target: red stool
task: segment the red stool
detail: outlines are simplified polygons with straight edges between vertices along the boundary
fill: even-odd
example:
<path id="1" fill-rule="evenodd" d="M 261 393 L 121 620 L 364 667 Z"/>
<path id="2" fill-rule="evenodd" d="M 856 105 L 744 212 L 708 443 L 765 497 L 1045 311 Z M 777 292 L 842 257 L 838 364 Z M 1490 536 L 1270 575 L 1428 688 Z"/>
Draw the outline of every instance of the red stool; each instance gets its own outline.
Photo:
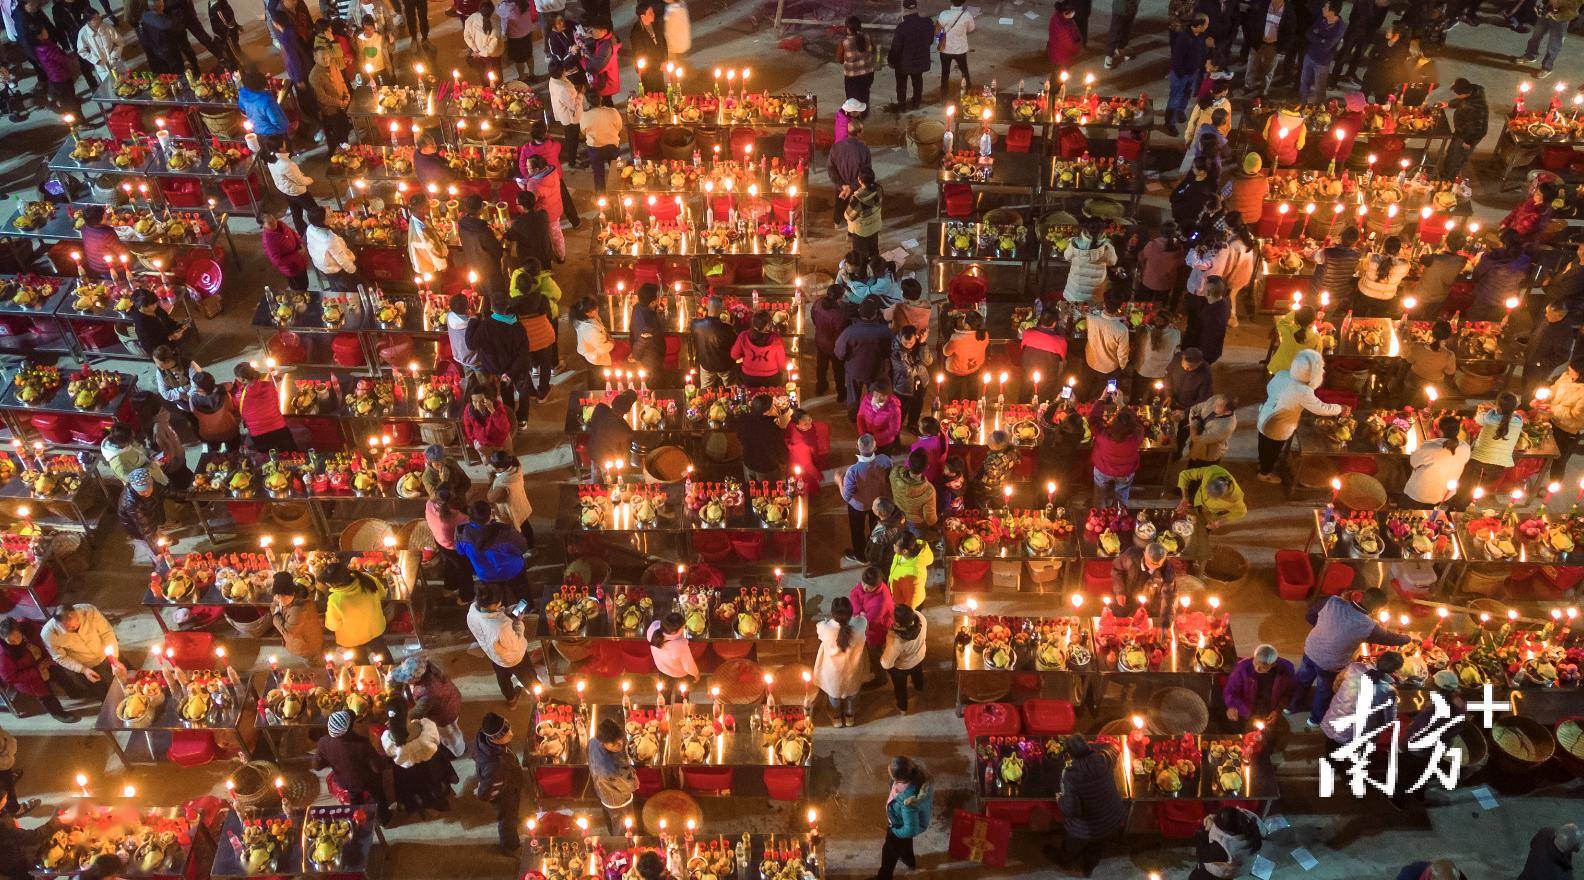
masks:
<path id="1" fill-rule="evenodd" d="M 1474 285 L 1472 281 L 1456 281 L 1450 287 L 1447 299 L 1443 305 L 1442 315 L 1462 313 L 1472 304 Z"/>
<path id="2" fill-rule="evenodd" d="M 655 198 L 652 203 L 646 202 L 646 211 L 652 222 L 670 223 L 675 221 L 680 214 L 681 208 L 677 201 Z"/>
<path id="3" fill-rule="evenodd" d="M 613 346 L 611 352 L 611 358 L 613 363 L 619 364 L 628 360 L 631 353 L 631 341 L 627 339 L 618 339 L 613 341 Z"/>
<path id="4" fill-rule="evenodd" d="M 1021 707 L 1024 730 L 1029 736 L 1052 736 L 1063 735 L 1073 732 L 1076 726 L 1076 718 L 1073 705 L 1068 701 L 1051 699 L 1031 699 L 1024 702 Z"/>
<path id="5" fill-rule="evenodd" d="M 975 199 L 972 187 L 968 184 L 956 182 L 950 182 L 943 185 L 943 212 L 945 216 L 955 218 L 965 218 L 970 216 L 974 213 Z"/>
<path id="6" fill-rule="evenodd" d="M 294 365 L 307 360 L 308 354 L 300 336 L 296 332 L 283 330 L 275 334 L 266 344 L 266 349 L 276 360 L 280 365 Z"/>
<path id="7" fill-rule="evenodd" d="M 381 433 L 391 435 L 396 446 L 409 446 L 414 445 L 415 433 L 413 422 L 401 422 L 399 423 L 387 423 L 381 426 Z"/>
<path id="8" fill-rule="evenodd" d="M 114 325 L 107 323 L 72 323 L 75 334 L 86 348 L 98 350 L 117 344 L 117 339 Z"/>
<path id="9" fill-rule="evenodd" d="M 1277 550 L 1275 561 L 1278 591 L 1281 598 L 1292 601 L 1306 600 L 1315 586 L 1314 573 L 1308 555 L 1300 550 Z"/>
<path id="10" fill-rule="evenodd" d="M 1162 836 L 1171 839 L 1189 839 L 1202 829 L 1206 810 L 1202 803 L 1195 801 L 1162 801 L 1156 805 L 1157 824 Z"/>
<path id="11" fill-rule="evenodd" d="M 636 127 L 629 130 L 633 154 L 636 158 L 645 159 L 658 159 L 663 158 L 660 154 L 661 139 L 663 131 L 660 127 L 652 126 L 648 127 Z"/>
<path id="12" fill-rule="evenodd" d="M 1584 577 L 1584 567 L 1578 566 L 1546 566 L 1541 569 L 1541 577 L 1549 583 L 1553 589 L 1564 592 L 1575 588 Z"/>
<path id="13" fill-rule="evenodd" d="M 219 756 L 219 750 L 212 732 L 204 730 L 180 730 L 172 732 L 172 740 L 165 756 L 171 761 L 181 767 L 195 767 L 213 762 Z"/>
<path id="14" fill-rule="evenodd" d="M 1348 565 L 1341 563 L 1333 563 L 1327 569 L 1320 583 L 1320 591 L 1323 596 L 1334 596 L 1342 594 L 1351 587 L 1355 576 L 1355 571 Z"/>
<path id="15" fill-rule="evenodd" d="M 637 767 L 636 774 L 638 785 L 636 793 L 639 798 L 647 798 L 661 791 L 664 787 L 664 777 L 661 768 L 655 767 Z"/>
<path id="16" fill-rule="evenodd" d="M 1027 123 L 1013 123 L 1009 128 L 1004 141 L 1007 152 L 1012 153 L 1025 153 L 1029 152 L 1033 136 L 1033 126 Z"/>
<path id="17" fill-rule="evenodd" d="M 621 644 L 623 667 L 626 673 L 635 675 L 652 674 L 657 671 L 648 642 L 636 640 L 625 640 Z"/>
<path id="18" fill-rule="evenodd" d="M 353 803 L 352 794 L 336 782 L 333 774 L 327 776 L 328 787 L 329 791 L 333 798 L 343 805 L 349 805 Z"/>
<path id="19" fill-rule="evenodd" d="M 1116 144 L 1116 154 L 1118 159 L 1138 163 L 1143 153 L 1143 140 L 1141 134 L 1134 130 L 1123 130 L 1118 132 Z"/>
<path id="20" fill-rule="evenodd" d="M 145 133 L 147 129 L 144 124 L 141 107 L 128 105 L 117 105 L 109 112 L 107 120 L 107 126 L 113 137 L 119 140 L 132 140 L 135 134 Z"/>
<path id="21" fill-rule="evenodd" d="M 788 801 L 797 801 L 803 797 L 806 769 L 801 767 L 766 767 L 763 772 L 764 785 L 771 800 Z"/>
<path id="22" fill-rule="evenodd" d="M 593 644 L 590 656 L 579 671 L 584 675 L 591 677 L 615 677 L 622 673 L 624 666 L 623 659 L 624 655 L 619 646 L 609 642 L 600 641 Z"/>
<path id="23" fill-rule="evenodd" d="M 1087 590 L 1106 595 L 1111 594 L 1112 584 L 1112 562 L 1105 560 L 1091 560 L 1084 563 L 1083 576 L 1084 585 Z"/>
<path id="24" fill-rule="evenodd" d="M 763 532 L 739 532 L 731 535 L 731 544 L 733 553 L 743 562 L 756 562 L 761 558 L 763 550 Z"/>
<path id="25" fill-rule="evenodd" d="M 1575 152 L 1571 147 L 1548 146 L 1542 148 L 1539 165 L 1543 169 L 1549 171 L 1560 171 L 1571 166 L 1575 157 Z"/>
<path id="26" fill-rule="evenodd" d="M 985 804 L 985 812 L 987 816 L 1006 821 L 1014 827 L 1027 827 L 1030 823 L 1034 809 L 1041 804 L 1034 801 L 1020 801 L 1002 802 L 990 801 Z"/>
<path id="27" fill-rule="evenodd" d="M 533 779 L 541 797 L 554 798 L 573 797 L 575 777 L 573 769 L 568 767 L 536 767 L 533 772 Z"/>
<path id="28" fill-rule="evenodd" d="M 264 502 L 250 501 L 228 501 L 227 506 L 228 514 L 237 525 L 252 525 L 257 523 L 264 506 Z"/>
<path id="29" fill-rule="evenodd" d="M 733 778 L 733 768 L 701 768 L 683 767 L 682 772 L 683 789 L 690 793 L 713 796 L 730 796 Z"/>
<path id="30" fill-rule="evenodd" d="M 709 643 L 709 648 L 723 660 L 743 658 L 749 656 L 753 650 L 753 642 L 749 640 L 719 640 Z"/>
<path id="31" fill-rule="evenodd" d="M 213 634 L 206 632 L 178 632 L 165 634 L 164 643 L 167 659 L 179 669 L 204 669 L 211 668 L 213 664 Z"/>
<path id="32" fill-rule="evenodd" d="M 362 248 L 357 251 L 357 259 L 360 270 L 368 278 L 376 282 L 397 283 L 410 283 L 411 279 L 410 267 L 404 249 L 400 250 L 392 248 Z"/>
<path id="33" fill-rule="evenodd" d="M 732 279 L 735 284 L 755 284 L 764 282 L 764 262 L 762 258 L 750 256 L 742 256 L 734 259 L 731 265 Z"/>
<path id="34" fill-rule="evenodd" d="M 193 139 L 195 135 L 189 116 L 182 112 L 176 112 L 169 115 L 156 118 L 156 125 L 162 121 L 165 129 L 178 139 Z"/>
<path id="35" fill-rule="evenodd" d="M 716 216 L 722 218 L 729 217 L 731 212 L 735 207 L 735 197 L 730 193 L 718 193 L 711 198 L 713 210 Z"/>
<path id="36" fill-rule="evenodd" d="M 344 445 L 345 439 L 339 422 L 335 420 L 326 418 L 311 418 L 301 420 L 301 424 L 305 426 L 309 435 L 310 448 L 317 450 L 334 450 Z"/>
<path id="37" fill-rule="evenodd" d="M 260 188 L 256 176 L 251 175 L 245 180 L 230 179 L 220 181 L 220 188 L 233 210 L 241 210 L 256 202 L 260 193 Z"/>
<path id="38" fill-rule="evenodd" d="M 750 127 L 736 127 L 731 130 L 729 140 L 731 159 L 744 159 L 748 154 L 748 148 L 755 145 L 760 133 L 757 129 Z"/>
<path id="39" fill-rule="evenodd" d="M 1354 473 L 1373 476 L 1378 473 L 1378 462 L 1373 458 L 1362 456 L 1350 456 L 1340 460 L 1338 464 L 1340 473 Z"/>
<path id="40" fill-rule="evenodd" d="M 360 338 L 357 334 L 343 333 L 335 336 L 332 340 L 332 360 L 336 365 L 346 367 L 358 367 L 366 364 Z"/>
<path id="41" fill-rule="evenodd" d="M 679 369 L 680 360 L 681 336 L 668 335 L 664 337 L 663 350 L 663 366 L 668 369 Z"/>
<path id="42" fill-rule="evenodd" d="M 1016 736 L 1022 731 L 1021 717 L 1016 707 L 1009 703 L 993 703 L 971 704 L 964 707 L 963 719 L 969 740 L 982 736 Z"/>
<path id="43" fill-rule="evenodd" d="M 413 616 L 408 608 L 403 608 L 392 616 L 387 627 L 387 632 L 393 633 L 397 635 L 412 635 L 415 631 Z"/>
<path id="44" fill-rule="evenodd" d="M 66 444 L 71 442 L 70 418 L 59 414 L 37 414 L 30 417 L 32 427 L 46 440 L 52 443 Z"/>
<path id="45" fill-rule="evenodd" d="M 973 308 L 987 298 L 988 282 L 982 275 L 971 271 L 964 271 L 955 276 L 948 285 L 948 299 L 953 306 L 959 309 Z"/>
<path id="46" fill-rule="evenodd" d="M 783 139 L 782 154 L 783 161 L 789 165 L 810 165 L 814 140 L 814 135 L 811 129 L 802 126 L 789 128 Z"/>

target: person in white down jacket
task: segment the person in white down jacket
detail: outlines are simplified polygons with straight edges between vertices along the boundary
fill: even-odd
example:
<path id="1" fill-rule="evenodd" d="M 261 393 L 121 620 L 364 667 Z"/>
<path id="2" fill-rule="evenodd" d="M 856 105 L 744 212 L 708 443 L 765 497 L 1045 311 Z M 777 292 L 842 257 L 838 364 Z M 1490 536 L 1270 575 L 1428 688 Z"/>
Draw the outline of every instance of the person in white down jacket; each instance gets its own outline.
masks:
<path id="1" fill-rule="evenodd" d="M 1281 482 L 1275 470 L 1284 448 L 1298 426 L 1301 415 L 1306 410 L 1318 416 L 1331 417 L 1340 415 L 1346 410 L 1341 405 L 1323 403 L 1314 392 L 1323 384 L 1324 362 L 1320 352 L 1304 349 L 1296 355 L 1288 369 L 1276 373 L 1267 383 L 1267 398 L 1259 409 L 1257 422 L 1258 436 L 1259 479 L 1271 483 Z"/>
<path id="2" fill-rule="evenodd" d="M 1118 258 L 1114 247 L 1098 228 L 1088 226 L 1068 244 L 1062 256 L 1071 264 L 1064 288 L 1063 298 L 1069 302 L 1091 302 L 1106 280 L 1108 267 L 1116 265 Z"/>

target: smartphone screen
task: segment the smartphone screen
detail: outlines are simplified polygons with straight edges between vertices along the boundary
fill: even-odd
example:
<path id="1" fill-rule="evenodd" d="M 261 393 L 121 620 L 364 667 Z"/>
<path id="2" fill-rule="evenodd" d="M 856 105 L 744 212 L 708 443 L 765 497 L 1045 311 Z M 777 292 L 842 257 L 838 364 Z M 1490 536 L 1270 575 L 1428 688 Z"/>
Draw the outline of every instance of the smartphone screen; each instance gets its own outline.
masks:
<path id="1" fill-rule="evenodd" d="M 514 617 L 522 617 L 528 609 L 528 604 L 526 600 L 521 600 L 510 608 L 508 613 Z"/>
<path id="2" fill-rule="evenodd" d="M 1071 399 L 1073 396 L 1073 391 L 1072 386 L 1064 386 L 1060 395 L 1062 399 Z"/>
<path id="3" fill-rule="evenodd" d="M 1116 394 L 1118 389 L 1117 385 L 1117 381 L 1114 379 L 1108 381 L 1106 388 L 1106 394 Z"/>

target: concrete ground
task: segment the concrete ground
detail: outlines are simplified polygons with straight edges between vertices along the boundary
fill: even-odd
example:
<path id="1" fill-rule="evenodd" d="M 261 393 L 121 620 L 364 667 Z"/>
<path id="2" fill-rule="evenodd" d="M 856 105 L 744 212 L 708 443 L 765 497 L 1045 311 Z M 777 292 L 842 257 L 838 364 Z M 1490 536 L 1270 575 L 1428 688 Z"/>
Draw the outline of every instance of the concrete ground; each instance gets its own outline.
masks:
<path id="1" fill-rule="evenodd" d="M 878 690 L 865 697 L 858 728 L 819 730 L 809 788 L 830 839 L 830 868 L 835 876 L 868 877 L 876 865 L 883 828 L 884 774 L 888 757 L 905 754 L 923 761 L 935 778 L 938 816 L 919 844 L 923 868 L 940 877 L 1048 875 L 1036 833 L 1019 833 L 1007 868 L 989 870 L 944 856 L 951 810 L 971 807 L 969 751 L 952 705 L 949 652 L 951 616 L 935 591 L 927 610 L 934 644 L 923 706 L 900 718 Z M 1529 781 L 1486 779 L 1498 792 L 1500 807 L 1484 811 L 1464 789 L 1427 813 L 1397 814 L 1378 800 L 1319 799 L 1302 769 L 1288 768 L 1279 812 L 1292 822 L 1265 849 L 1284 879 L 1306 874 L 1288 853 L 1303 846 L 1319 858 L 1314 878 L 1392 877 L 1401 865 L 1418 858 L 1453 857 L 1472 880 L 1512 877 L 1535 827 L 1577 818 L 1578 785 L 1555 778 Z M 1254 404 L 1262 395 L 1266 324 L 1236 329 L 1216 380 L 1243 400 L 1243 427 L 1227 459 L 1250 493 L 1251 516 L 1217 536 L 1250 558 L 1254 573 L 1228 595 L 1239 645 L 1273 642 L 1289 657 L 1297 657 L 1305 629 L 1297 606 L 1276 599 L 1267 565 L 1275 549 L 1300 546 L 1307 536 L 1308 510 L 1282 501 L 1276 489 L 1252 480 Z M 806 41 L 798 52 L 778 48 L 771 3 L 694 3 L 694 46 L 688 62 L 695 72 L 716 65 L 751 65 L 761 87 L 819 94 L 824 125 L 842 98 L 831 33 L 812 26 L 795 31 Z M 89 773 L 98 792 L 134 784 L 151 803 L 175 802 L 220 788 L 228 766 L 173 771 L 170 766 L 123 768 L 87 719 L 67 729 L 37 717 L 4 721 L 21 739 L 22 792 L 52 806 L 68 795 L 75 772 Z M 470 874 L 505 877 L 514 866 L 484 847 L 494 841 L 490 816 L 480 804 L 464 795 L 441 821 L 394 828 L 385 874 L 415 880 Z M 1008 0 L 985 5 L 969 63 L 980 81 L 1036 83 L 1050 74 L 1042 51 L 1048 5 Z M 137 603 L 147 579 L 146 560 L 134 559 L 122 534 L 113 527 L 102 539 L 90 569 L 67 586 L 69 599 L 94 602 L 120 619 L 117 627 L 134 667 L 160 633 Z M 902 148 L 902 120 L 872 112 L 868 139 L 888 194 L 883 249 L 923 236 L 923 223 L 934 214 L 934 179 Z M 222 316 L 205 322 L 199 360 L 227 376 L 231 363 L 258 353 L 248 320 L 262 283 L 275 280 L 248 221 L 236 222 L 243 271 L 230 274 Z M 1497 113 L 1527 73 L 1514 62 L 1524 38 L 1489 24 L 1453 30 L 1440 72 L 1443 84 L 1461 75 L 1485 84 Z M 1114 71 L 1103 71 L 1095 47 L 1103 41 L 1109 6 L 1102 0 L 1093 11 L 1091 46 L 1076 69 L 1096 72 L 1103 93 L 1149 93 L 1163 106 L 1166 59 L 1163 3 L 1151 3 L 1140 16 L 1133 48 L 1140 56 Z M 468 700 L 462 723 L 470 735 L 484 711 L 502 708 L 486 661 L 470 651 L 459 611 L 444 609 L 431 623 L 431 651 L 459 682 Z M 559 417 L 571 383 L 562 381 L 550 403 L 534 417 L 523 462 L 533 476 L 541 537 L 554 514 L 551 484 L 567 479 L 569 456 Z M 0 161 L 0 191 L 24 197 L 46 155 L 66 133 L 37 112 L 26 122 L 8 126 Z M 819 548 L 806 583 L 821 611 L 853 584 L 856 570 L 836 570 L 846 525 L 829 487 L 813 521 L 810 545 Z M 1193 866 L 1189 849 L 1145 834 L 1116 849 L 1095 876 L 1132 879 L 1152 870 L 1180 878 Z M 705 832 L 797 829 L 801 810 L 747 798 L 705 802 Z M 853 432 L 829 397 L 811 401 L 814 412 L 833 426 L 832 468 L 850 461 Z M 846 240 L 816 223 L 804 272 L 832 272 Z M 556 271 L 569 298 L 594 289 L 586 262 L 574 259 Z M 1478 219 L 1490 223 L 1514 200 L 1482 182 L 1475 187 Z M 433 10 L 441 60 L 460 57 L 460 27 Z M 866 18 L 895 15 L 891 4 L 853 2 L 820 11 L 834 23 L 852 11 Z M 278 65 L 256 19 L 247 28 L 248 47 L 267 65 Z M 829 187 L 816 170 L 811 217 L 828 216 Z M 262 665 L 249 642 L 234 644 L 237 665 Z M 882 71 L 875 89 L 875 107 L 889 102 L 890 74 Z M 1582 73 L 1568 52 L 1553 83 Z M 617 9 L 617 30 L 624 33 L 633 18 L 629 3 Z M 568 234 L 569 252 L 583 253 L 583 234 Z M 250 0 L 239 0 L 239 19 L 258 13 Z M 510 715 L 520 731 L 527 725 L 526 706 Z M 1145 203 L 1164 205 L 1164 192 L 1155 186 Z M 572 177 L 574 191 L 591 187 L 585 173 Z M 940 114 L 934 102 L 911 119 Z M 457 772 L 469 778 L 472 761 L 463 759 Z M 937 96 L 932 73 L 926 96 Z M 320 153 L 307 170 L 323 167 Z"/>

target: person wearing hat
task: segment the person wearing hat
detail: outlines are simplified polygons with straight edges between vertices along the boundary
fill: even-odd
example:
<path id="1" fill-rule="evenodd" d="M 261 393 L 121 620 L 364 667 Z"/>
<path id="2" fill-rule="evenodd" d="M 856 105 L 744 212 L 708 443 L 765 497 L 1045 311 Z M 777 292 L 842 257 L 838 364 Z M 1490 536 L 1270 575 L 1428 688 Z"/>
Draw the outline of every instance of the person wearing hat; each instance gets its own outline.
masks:
<path id="1" fill-rule="evenodd" d="M 458 724 L 462 703 L 460 691 L 439 666 L 420 651 L 410 655 L 394 668 L 388 677 L 391 683 L 404 686 L 406 694 L 414 706 L 414 712 L 433 722 L 438 729 L 441 743 L 454 759 L 463 757 L 466 747 L 465 738 Z"/>
<path id="2" fill-rule="evenodd" d="M 1222 190 L 1223 205 L 1229 211 L 1235 211 L 1245 218 L 1261 216 L 1264 203 L 1269 193 L 1271 177 L 1263 172 L 1263 160 L 1258 152 L 1250 151 L 1244 156 L 1239 168 L 1232 173 Z"/>
<path id="3" fill-rule="evenodd" d="M 934 40 L 934 23 L 918 13 L 918 0 L 902 0 L 903 16 L 893 33 L 893 39 L 887 55 L 887 62 L 896 76 L 896 103 L 887 108 L 893 113 L 919 109 L 922 99 L 923 74 L 931 67 L 930 51 Z"/>
<path id="4" fill-rule="evenodd" d="M 1153 541 L 1143 547 L 1131 546 L 1119 553 L 1111 565 L 1111 589 L 1116 608 L 1132 610 L 1133 606 L 1140 601 L 1159 627 L 1169 626 L 1176 604 L 1175 566 L 1170 564 L 1165 546 Z"/>
<path id="5" fill-rule="evenodd" d="M 497 820 L 499 847 L 506 855 L 514 855 L 519 849 L 519 822 L 521 799 L 525 778 L 523 766 L 511 746 L 515 733 L 505 718 L 494 712 L 487 712 L 483 718 L 474 742 L 475 778 L 475 796 L 494 808 Z"/>
<path id="6" fill-rule="evenodd" d="M 323 645 L 324 622 L 312 599 L 304 597 L 292 574 L 285 572 L 276 572 L 272 585 L 271 620 L 274 629 L 282 637 L 286 651 L 303 659 L 312 660 L 321 656 Z"/>
<path id="7" fill-rule="evenodd" d="M 1282 481 L 1276 469 L 1304 411 L 1323 417 L 1334 417 L 1345 413 L 1346 407 L 1321 401 L 1314 391 L 1322 386 L 1324 378 L 1324 359 L 1318 351 L 1306 349 L 1297 353 L 1288 369 L 1276 373 L 1267 383 L 1266 399 L 1259 409 L 1257 424 L 1258 432 L 1257 440 L 1259 465 L 1258 479 L 1275 485 Z"/>
<path id="8" fill-rule="evenodd" d="M 390 824 L 394 799 L 391 764 L 371 743 L 366 735 L 354 731 L 355 717 L 350 711 L 343 709 L 331 713 L 327 719 L 327 735 L 319 738 L 310 759 L 310 765 L 313 770 L 330 769 L 330 782 L 348 793 L 350 803 L 375 804 L 381 824 Z"/>
<path id="9" fill-rule="evenodd" d="M 1176 509 L 1178 517 L 1191 510 L 1203 521 L 1207 529 L 1214 530 L 1221 526 L 1241 519 L 1248 514 L 1243 492 L 1229 471 L 1219 465 L 1185 469 L 1179 473 L 1177 484 L 1181 497 Z"/>
<path id="10" fill-rule="evenodd" d="M 899 605 L 894 608 L 892 622 L 885 634 L 884 645 L 880 655 L 880 665 L 887 673 L 892 683 L 898 712 L 906 716 L 909 710 L 909 697 L 908 686 L 911 681 L 914 690 L 922 694 L 924 689 L 924 675 L 923 664 L 927 635 L 927 619 L 908 605 Z"/>
<path id="11" fill-rule="evenodd" d="M 1114 763 L 1117 757 L 1109 745 L 1093 744 L 1082 734 L 1071 734 L 1064 742 L 1067 765 L 1061 777 L 1061 787 L 1058 801 L 1063 817 L 1063 837 L 1059 846 L 1054 841 L 1045 845 L 1042 850 L 1053 863 L 1081 876 L 1089 876 L 1102 859 L 1106 844 L 1122 832 L 1128 813 L 1116 786 Z"/>
<path id="12" fill-rule="evenodd" d="M 356 651 L 365 658 L 377 654 L 389 659 L 392 655 L 382 638 L 387 624 L 383 606 L 383 588 L 370 574 L 353 569 L 344 562 L 338 560 L 326 566 L 317 577 L 328 589 L 325 627 L 333 633 L 338 647 Z"/>
<path id="13" fill-rule="evenodd" d="M 420 478 L 428 498 L 433 499 L 441 486 L 450 486 L 454 497 L 465 497 L 472 484 L 471 479 L 460 465 L 448 456 L 444 447 L 439 444 L 430 444 L 423 450 L 424 467 Z"/>
<path id="14" fill-rule="evenodd" d="M 155 547 L 166 518 L 164 506 L 166 491 L 157 482 L 149 467 L 140 467 L 128 473 L 125 486 L 117 506 L 117 518 L 131 539 L 143 541 L 152 556 L 155 552 Z"/>

